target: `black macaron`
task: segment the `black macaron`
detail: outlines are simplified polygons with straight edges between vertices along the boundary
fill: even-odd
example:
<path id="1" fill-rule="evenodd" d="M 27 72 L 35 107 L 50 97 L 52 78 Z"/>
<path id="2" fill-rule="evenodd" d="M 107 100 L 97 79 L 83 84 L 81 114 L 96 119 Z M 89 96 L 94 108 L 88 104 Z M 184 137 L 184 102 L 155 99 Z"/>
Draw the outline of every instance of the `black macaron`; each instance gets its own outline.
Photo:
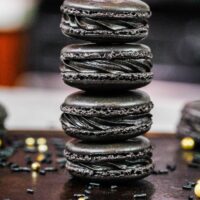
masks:
<path id="1" fill-rule="evenodd" d="M 61 109 L 63 113 L 61 119 L 62 126 L 66 133 L 67 134 L 73 137 L 88 141 L 114 141 L 130 138 L 146 133 L 150 128 L 152 123 L 151 114 L 149 113 L 153 107 L 153 103 L 151 102 L 150 98 L 146 93 L 139 91 L 129 91 L 129 92 L 113 94 L 93 94 L 85 92 L 78 92 L 71 95 L 67 97 L 64 103 L 62 104 Z"/>
<path id="2" fill-rule="evenodd" d="M 65 155 L 67 159 L 66 167 L 71 174 L 75 176 L 80 178 L 106 181 L 111 180 L 115 180 L 140 179 L 152 174 L 153 166 L 151 158 L 152 156 L 152 148 L 148 139 L 141 136 L 133 139 L 128 140 L 124 142 L 117 143 L 101 144 L 87 144 L 76 139 L 73 139 L 66 144 Z"/>
<path id="3" fill-rule="evenodd" d="M 192 101 L 194 102 L 190 102 L 185 105 L 182 111 L 182 116 L 179 124 L 177 130 L 179 136 L 182 137 L 191 137 L 195 139 L 199 144 L 200 140 L 200 101 Z"/>
<path id="4" fill-rule="evenodd" d="M 85 44 L 67 45 L 61 52 L 61 62 L 62 60 L 61 72 L 64 82 L 69 85 L 80 89 L 87 90 L 103 90 L 103 91 L 116 89 L 120 90 L 121 89 L 125 90 L 130 89 L 134 89 L 142 87 L 150 83 L 153 77 L 152 68 L 152 54 L 150 48 L 145 45 L 138 44 L 108 45 Z"/>
<path id="5" fill-rule="evenodd" d="M 128 0 L 124 1 L 118 0 L 115 1 L 111 0 L 83 0 L 65 0 L 61 8 L 63 15 L 61 23 L 61 30 L 65 35 L 70 36 L 89 41 L 100 42 L 118 43 L 131 42 L 139 41 L 147 36 L 149 27 L 147 21 L 151 14 L 149 6 L 145 3 L 139 0 Z"/>

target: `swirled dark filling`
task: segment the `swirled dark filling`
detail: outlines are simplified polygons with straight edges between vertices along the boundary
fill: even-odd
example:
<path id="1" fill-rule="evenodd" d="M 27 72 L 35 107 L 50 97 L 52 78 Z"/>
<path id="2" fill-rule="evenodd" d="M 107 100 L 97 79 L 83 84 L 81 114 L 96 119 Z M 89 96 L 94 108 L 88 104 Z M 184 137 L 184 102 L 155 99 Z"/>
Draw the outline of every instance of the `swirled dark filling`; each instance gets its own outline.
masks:
<path id="1" fill-rule="evenodd" d="M 148 114 L 140 116 L 133 116 L 133 115 L 121 117 L 109 117 L 105 118 L 101 117 L 85 117 L 66 114 L 64 114 L 66 113 L 62 114 L 61 119 L 62 123 L 69 128 L 78 128 L 90 130 L 106 130 L 112 127 L 122 127 L 133 126 L 137 126 L 151 122 L 151 114 Z"/>
<path id="2" fill-rule="evenodd" d="M 121 60 L 123 59 L 103 60 L 94 60 L 78 61 L 74 60 L 68 61 L 70 60 L 64 60 L 62 61 L 65 67 L 66 68 L 62 70 L 70 71 L 79 72 L 91 73 L 89 72 L 110 73 L 114 74 L 123 73 L 139 73 L 150 72 L 152 67 L 152 63 L 150 58 L 146 58 L 148 59 L 127 59 Z"/>
<path id="3" fill-rule="evenodd" d="M 80 28 L 88 31 L 103 30 L 117 31 L 121 30 L 130 29 L 136 29 L 141 28 L 145 26 L 149 26 L 147 25 L 147 21 L 143 19 L 125 19 L 127 20 L 121 19 L 105 19 L 95 18 L 95 19 L 87 17 L 83 17 L 71 15 L 63 14 L 64 21 L 65 25 L 67 25 L 73 28 Z"/>
<path id="4" fill-rule="evenodd" d="M 137 169 L 138 167 L 145 166 L 151 163 L 151 159 L 149 158 L 141 158 L 143 159 L 131 160 L 125 160 L 122 162 L 104 162 L 97 164 L 91 164 L 79 163 L 79 165 L 83 167 L 88 169 L 97 171 L 112 170 L 124 170 L 133 169 Z"/>

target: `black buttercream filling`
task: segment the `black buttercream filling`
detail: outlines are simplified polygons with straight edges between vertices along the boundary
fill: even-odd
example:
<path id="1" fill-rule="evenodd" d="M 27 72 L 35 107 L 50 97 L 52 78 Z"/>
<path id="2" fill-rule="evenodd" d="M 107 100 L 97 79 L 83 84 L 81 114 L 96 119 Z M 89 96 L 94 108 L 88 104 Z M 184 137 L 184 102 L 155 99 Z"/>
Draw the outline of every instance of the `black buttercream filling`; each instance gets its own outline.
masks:
<path id="1" fill-rule="evenodd" d="M 116 74 L 124 72 L 122 73 L 141 73 L 150 72 L 152 67 L 152 64 L 151 59 L 115 59 L 111 60 L 88 60 L 82 61 L 70 60 L 72 61 L 64 60 L 62 61 L 65 67 L 64 71 L 65 70 L 68 71 L 72 71 L 80 73 L 80 72 L 85 73 L 91 73 L 95 72 L 104 73 L 109 73 Z"/>
<path id="2" fill-rule="evenodd" d="M 121 127 L 134 126 L 138 126 L 147 122 L 151 119 L 151 114 L 140 115 L 138 116 L 131 115 L 127 116 L 123 116 L 119 117 L 120 116 L 114 117 L 87 117 L 72 115 L 64 113 L 63 113 L 61 117 L 61 119 L 62 123 L 66 125 L 69 128 L 75 128 L 89 130 L 106 130 L 115 127 Z"/>
<path id="3" fill-rule="evenodd" d="M 142 159 L 132 160 L 126 160 L 119 162 L 121 161 L 115 162 L 104 162 L 96 164 L 93 164 L 79 163 L 77 164 L 83 167 L 94 171 L 117 170 L 122 170 L 135 169 L 139 167 L 145 166 L 151 163 L 152 162 L 150 158 L 140 158 Z"/>
<path id="4" fill-rule="evenodd" d="M 83 17 L 71 15 L 64 14 L 63 16 L 65 24 L 73 28 L 80 28 L 88 31 L 103 30 L 117 31 L 121 30 L 130 29 L 136 29 L 141 28 L 145 26 L 147 26 L 147 21 L 143 19 L 105 19 L 95 18 L 95 19 L 87 17 Z"/>

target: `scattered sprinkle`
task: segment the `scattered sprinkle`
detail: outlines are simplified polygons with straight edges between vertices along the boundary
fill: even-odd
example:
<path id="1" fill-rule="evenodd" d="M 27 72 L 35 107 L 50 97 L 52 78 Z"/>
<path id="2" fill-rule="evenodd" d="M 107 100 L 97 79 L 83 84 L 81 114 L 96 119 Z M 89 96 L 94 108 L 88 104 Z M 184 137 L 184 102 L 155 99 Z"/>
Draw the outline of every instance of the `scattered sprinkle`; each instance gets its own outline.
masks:
<path id="1" fill-rule="evenodd" d="M 144 194 L 134 194 L 133 199 L 134 197 L 134 200 L 146 199 L 147 195 L 148 194 L 142 193 Z"/>
<path id="2" fill-rule="evenodd" d="M 41 169 L 39 172 L 40 175 L 46 175 L 46 171 Z"/>
<path id="3" fill-rule="evenodd" d="M 85 197 L 85 194 L 76 194 L 76 193 L 72 196 L 77 197 Z"/>
<path id="4" fill-rule="evenodd" d="M 32 189 L 27 188 L 29 189 L 26 190 L 28 194 L 34 194 L 34 190 Z"/>
<path id="5" fill-rule="evenodd" d="M 194 200 L 194 198 L 191 194 L 188 198 L 188 200 Z"/>
<path id="6" fill-rule="evenodd" d="M 111 190 L 114 190 L 118 188 L 118 186 L 114 185 L 112 185 L 111 188 Z"/>
<path id="7" fill-rule="evenodd" d="M 91 182 L 88 184 L 94 187 L 99 187 L 101 185 L 99 183 Z"/>
<path id="8" fill-rule="evenodd" d="M 191 190 L 192 188 L 192 186 L 190 185 L 186 185 L 182 186 L 182 189 L 185 190 Z"/>
<path id="9" fill-rule="evenodd" d="M 84 189 L 84 193 L 87 194 L 91 194 L 91 191 L 86 189 L 85 191 Z"/>
<path id="10" fill-rule="evenodd" d="M 58 171 L 58 169 L 54 167 L 46 167 L 43 169 L 47 172 L 54 172 Z"/>
<path id="11" fill-rule="evenodd" d="M 168 170 L 172 172 L 176 170 L 176 168 L 177 168 L 175 164 L 171 165 L 169 163 L 166 167 Z"/>

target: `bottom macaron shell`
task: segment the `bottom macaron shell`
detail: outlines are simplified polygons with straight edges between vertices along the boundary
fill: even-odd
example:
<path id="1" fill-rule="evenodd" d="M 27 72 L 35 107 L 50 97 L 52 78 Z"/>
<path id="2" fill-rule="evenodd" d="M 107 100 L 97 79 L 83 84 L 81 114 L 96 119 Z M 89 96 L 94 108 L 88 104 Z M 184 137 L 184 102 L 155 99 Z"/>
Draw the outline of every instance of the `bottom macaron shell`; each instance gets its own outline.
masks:
<path id="1" fill-rule="evenodd" d="M 149 84 L 151 81 L 153 77 L 153 73 L 149 72 L 150 73 L 141 73 L 113 74 L 93 73 L 83 73 L 67 72 L 62 74 L 63 76 L 63 80 L 66 84 L 71 86 L 74 87 L 85 90 L 102 90 L 123 89 L 134 89 L 142 87 Z"/>
<path id="2" fill-rule="evenodd" d="M 153 165 L 152 162 L 147 163 L 146 165 L 136 166 L 132 168 L 126 169 L 114 169 L 116 170 L 101 169 L 101 167 L 100 166 L 98 170 L 94 170 L 92 167 L 85 165 L 75 164 L 67 160 L 66 167 L 68 169 L 69 173 L 76 177 L 82 178 L 90 180 L 107 181 L 114 181 L 133 180 L 138 180 L 144 178 L 148 176 L 152 173 L 153 169 Z"/>
<path id="3" fill-rule="evenodd" d="M 92 130 L 94 131 L 90 131 L 82 129 L 71 128 L 67 127 L 63 121 L 61 120 L 63 129 L 66 133 L 68 135 L 73 137 L 78 138 L 82 140 L 91 141 L 111 141 L 115 140 L 116 141 L 123 140 L 135 137 L 143 134 L 149 131 L 151 127 L 152 123 L 151 117 L 150 119 L 141 119 L 138 123 L 137 125 L 124 128 L 125 127 L 121 127 L 111 128 L 107 130 L 98 131 Z"/>

